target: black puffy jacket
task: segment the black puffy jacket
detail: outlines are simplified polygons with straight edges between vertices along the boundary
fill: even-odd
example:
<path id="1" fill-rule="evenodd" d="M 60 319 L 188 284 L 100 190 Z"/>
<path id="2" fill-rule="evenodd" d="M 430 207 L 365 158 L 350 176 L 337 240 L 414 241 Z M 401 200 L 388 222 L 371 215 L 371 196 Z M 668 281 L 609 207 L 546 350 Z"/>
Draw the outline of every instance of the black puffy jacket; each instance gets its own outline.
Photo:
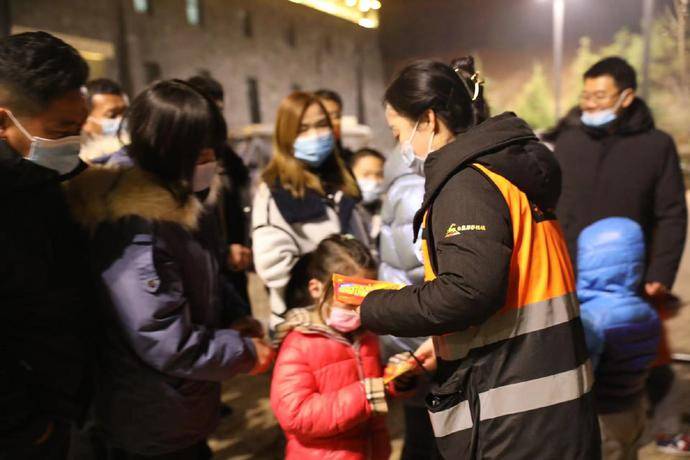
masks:
<path id="1" fill-rule="evenodd" d="M 588 128 L 579 121 L 581 110 L 575 109 L 562 121 L 558 130 L 550 136 L 555 142 L 555 154 L 561 166 L 563 182 L 562 192 L 557 211 L 574 263 L 576 263 L 577 239 L 583 229 L 594 222 L 607 217 L 627 217 L 639 223 L 643 229 L 648 250 L 645 281 L 662 283 L 668 287 L 672 287 L 683 251 L 686 235 L 687 213 L 682 175 L 674 141 L 669 135 L 655 128 L 651 111 L 639 97 L 618 119 L 605 129 Z"/>
<path id="2" fill-rule="evenodd" d="M 3 445 L 31 442 L 45 432 L 47 419 L 78 420 L 83 414 L 89 395 L 87 373 L 89 343 L 88 332 L 94 329 L 89 317 L 94 305 L 90 295 L 85 238 L 70 216 L 57 173 L 24 159 L 5 142 L 0 141 L 0 270 L 0 452 Z"/>

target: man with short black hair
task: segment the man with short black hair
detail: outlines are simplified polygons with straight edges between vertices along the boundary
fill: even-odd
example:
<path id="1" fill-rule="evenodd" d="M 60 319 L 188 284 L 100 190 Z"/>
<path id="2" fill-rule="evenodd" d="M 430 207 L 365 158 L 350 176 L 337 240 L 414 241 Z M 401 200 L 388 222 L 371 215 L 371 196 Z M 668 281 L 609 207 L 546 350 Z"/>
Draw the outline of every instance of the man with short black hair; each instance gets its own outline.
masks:
<path id="1" fill-rule="evenodd" d="M 123 115 L 129 105 L 129 101 L 127 96 L 117 82 L 106 78 L 100 78 L 89 81 L 86 85 L 87 95 L 87 105 L 89 112 L 88 118 L 83 128 L 84 132 L 92 136 L 101 136 L 116 135 L 119 129 Z"/>
<path id="2" fill-rule="evenodd" d="M 562 192 L 557 211 L 573 260 L 576 264 L 577 242 L 582 230 L 597 221 L 611 217 L 626 217 L 635 221 L 642 227 L 647 250 L 642 291 L 660 310 L 663 319 L 663 305 L 668 303 L 685 243 L 687 216 L 684 185 L 675 143 L 669 135 L 655 128 L 652 113 L 643 100 L 636 96 L 637 81 L 634 69 L 623 58 L 609 57 L 594 64 L 584 75 L 584 84 L 579 106 L 573 109 L 545 139 L 555 142 L 555 154 L 562 168 Z M 641 434 L 638 423 L 641 406 L 633 400 L 623 404 L 622 394 L 599 395 L 597 401 L 610 400 L 606 408 L 599 407 L 604 458 L 624 458 L 625 444 L 635 444 Z M 667 347 L 663 347 L 652 373 L 652 377 L 672 375 Z M 617 351 L 631 356 L 639 350 Z M 633 336 L 636 331 L 626 331 Z"/>
<path id="3" fill-rule="evenodd" d="M 251 206 L 249 170 L 242 160 L 227 142 L 221 150 L 217 151 L 217 155 L 223 167 L 223 171 L 228 179 L 228 186 L 220 198 L 219 205 L 222 235 L 227 243 L 227 269 L 226 276 L 231 282 L 235 289 L 248 305 L 249 299 L 247 287 L 248 280 L 246 272 L 252 267 L 252 257 L 249 226 L 249 211 Z M 190 85 L 213 100 L 222 111 L 224 104 L 224 91 L 222 85 L 216 80 L 208 76 L 198 75 L 186 80 Z M 247 308 L 246 314 L 252 314 Z"/>
<path id="4" fill-rule="evenodd" d="M 0 459 L 63 459 L 67 454 L 70 422 L 82 418 L 88 398 L 87 355 L 88 315 L 93 306 L 89 301 L 90 284 L 83 239 L 70 214 L 62 192 L 61 182 L 78 173 L 84 166 L 79 160 L 80 134 L 87 112 L 82 88 L 88 77 L 88 66 L 73 47 L 45 32 L 31 32 L 0 38 L 0 212 L 2 216 L 0 230 Z"/>

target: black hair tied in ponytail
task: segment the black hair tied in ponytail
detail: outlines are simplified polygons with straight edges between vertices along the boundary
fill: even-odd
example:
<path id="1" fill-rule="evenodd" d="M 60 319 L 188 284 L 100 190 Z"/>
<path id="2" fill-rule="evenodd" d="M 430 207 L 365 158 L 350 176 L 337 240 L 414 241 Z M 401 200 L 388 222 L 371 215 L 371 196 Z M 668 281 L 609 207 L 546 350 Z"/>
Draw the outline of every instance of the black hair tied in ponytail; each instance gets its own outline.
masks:
<path id="1" fill-rule="evenodd" d="M 453 132 L 457 134 L 463 132 L 488 118 L 488 107 L 484 101 L 480 78 L 474 67 L 474 59 L 470 56 L 453 60 L 451 65 L 431 60 L 422 60 L 414 62 L 401 70 L 388 87 L 385 94 L 384 99 L 396 112 L 414 121 L 419 120 L 427 110 L 433 110 L 437 117 Z"/>

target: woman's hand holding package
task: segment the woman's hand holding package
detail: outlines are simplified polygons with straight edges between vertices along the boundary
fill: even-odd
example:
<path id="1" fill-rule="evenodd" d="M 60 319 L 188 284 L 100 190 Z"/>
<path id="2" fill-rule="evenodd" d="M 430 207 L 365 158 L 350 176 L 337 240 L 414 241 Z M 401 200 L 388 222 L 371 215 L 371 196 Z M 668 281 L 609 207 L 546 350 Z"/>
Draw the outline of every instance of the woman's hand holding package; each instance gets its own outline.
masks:
<path id="1" fill-rule="evenodd" d="M 432 372 L 436 371 L 437 367 L 437 361 L 435 353 L 432 337 L 423 342 L 415 352 L 415 356 L 422 362 L 423 366 L 428 372 Z M 421 373 L 424 370 L 417 368 Z"/>

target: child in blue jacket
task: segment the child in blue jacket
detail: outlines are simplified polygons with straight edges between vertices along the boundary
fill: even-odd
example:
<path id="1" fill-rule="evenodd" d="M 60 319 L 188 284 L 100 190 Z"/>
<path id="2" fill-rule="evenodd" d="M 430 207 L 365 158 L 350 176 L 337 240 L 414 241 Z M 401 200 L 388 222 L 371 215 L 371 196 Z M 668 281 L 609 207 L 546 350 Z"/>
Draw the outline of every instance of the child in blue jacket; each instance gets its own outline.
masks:
<path id="1" fill-rule="evenodd" d="M 637 459 L 637 443 L 642 434 L 646 417 L 645 410 L 645 383 L 649 367 L 655 358 L 661 331 L 661 325 L 657 313 L 640 295 L 645 265 L 645 242 L 641 227 L 635 222 L 627 218 L 614 217 L 601 220 L 584 229 L 578 239 L 578 274 L 577 291 L 581 306 L 581 315 L 588 347 L 595 370 L 595 380 L 594 391 L 602 434 L 603 459 Z"/>

